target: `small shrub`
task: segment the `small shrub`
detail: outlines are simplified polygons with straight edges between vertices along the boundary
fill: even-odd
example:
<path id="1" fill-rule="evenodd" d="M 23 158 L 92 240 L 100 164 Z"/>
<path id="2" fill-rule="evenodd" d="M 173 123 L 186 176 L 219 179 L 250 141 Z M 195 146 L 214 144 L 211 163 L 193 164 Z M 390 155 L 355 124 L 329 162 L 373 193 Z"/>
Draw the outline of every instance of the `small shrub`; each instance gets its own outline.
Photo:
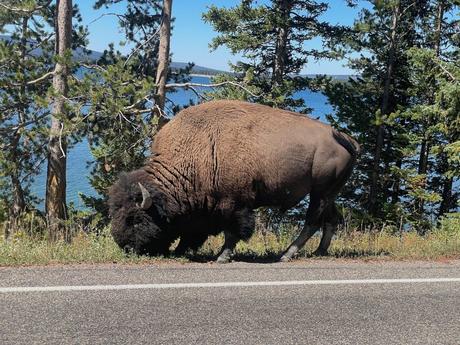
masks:
<path id="1" fill-rule="evenodd" d="M 452 213 L 448 214 L 440 219 L 439 226 L 437 230 L 437 231 L 455 236 L 456 235 L 460 235 L 460 212 L 458 213 Z"/>

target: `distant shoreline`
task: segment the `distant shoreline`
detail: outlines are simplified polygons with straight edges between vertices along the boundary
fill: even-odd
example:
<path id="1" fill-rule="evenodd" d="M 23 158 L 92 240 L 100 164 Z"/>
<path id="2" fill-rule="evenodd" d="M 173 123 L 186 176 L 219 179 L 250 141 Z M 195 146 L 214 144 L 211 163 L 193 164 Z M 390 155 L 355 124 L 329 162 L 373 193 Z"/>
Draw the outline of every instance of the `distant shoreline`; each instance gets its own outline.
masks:
<path id="1" fill-rule="evenodd" d="M 332 74 L 328 75 L 324 75 L 338 81 L 346 81 L 350 78 L 356 79 L 360 75 L 335 75 Z M 220 74 L 210 74 L 190 73 L 192 74 L 188 74 L 192 77 L 202 77 L 210 79 Z M 301 75 L 299 76 L 313 78 L 321 75 L 323 74 L 311 74 L 307 75 Z M 228 72 L 222 72 L 222 74 L 231 74 Z"/>
<path id="2" fill-rule="evenodd" d="M 215 76 L 215 75 L 200 74 L 198 73 L 192 73 L 190 74 L 189 75 L 189 76 L 194 77 L 200 77 L 209 78 L 209 79 Z"/>

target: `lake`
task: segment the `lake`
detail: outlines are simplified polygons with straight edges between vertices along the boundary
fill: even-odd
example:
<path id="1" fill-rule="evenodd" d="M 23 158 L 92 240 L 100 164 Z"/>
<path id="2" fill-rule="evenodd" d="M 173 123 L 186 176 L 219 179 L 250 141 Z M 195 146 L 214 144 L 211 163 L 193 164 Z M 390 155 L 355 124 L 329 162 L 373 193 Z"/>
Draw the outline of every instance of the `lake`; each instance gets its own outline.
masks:
<path id="1" fill-rule="evenodd" d="M 87 142 L 84 141 L 77 144 L 69 150 L 67 157 L 67 202 L 73 202 L 77 208 L 83 208 L 83 204 L 78 194 L 95 195 L 95 192 L 89 183 L 88 177 L 90 170 L 87 163 L 91 161 L 92 157 Z M 332 112 L 332 107 L 328 104 L 327 99 L 323 94 L 311 92 L 309 89 L 296 93 L 296 97 L 303 98 L 306 102 L 307 106 L 313 109 L 311 115 L 316 118 L 317 117 L 324 121 L 325 115 Z M 179 90 L 168 95 L 173 102 L 180 105 L 184 105 L 188 104 L 191 98 L 196 104 L 199 100 L 197 95 L 192 90 Z M 31 188 L 32 192 L 41 199 L 45 198 L 46 175 L 46 163 L 40 167 L 40 172 Z M 205 84 L 209 84 L 210 80 L 208 77 L 196 76 L 192 78 L 192 82 Z M 37 207 L 43 211 L 44 205 L 42 201 Z"/>

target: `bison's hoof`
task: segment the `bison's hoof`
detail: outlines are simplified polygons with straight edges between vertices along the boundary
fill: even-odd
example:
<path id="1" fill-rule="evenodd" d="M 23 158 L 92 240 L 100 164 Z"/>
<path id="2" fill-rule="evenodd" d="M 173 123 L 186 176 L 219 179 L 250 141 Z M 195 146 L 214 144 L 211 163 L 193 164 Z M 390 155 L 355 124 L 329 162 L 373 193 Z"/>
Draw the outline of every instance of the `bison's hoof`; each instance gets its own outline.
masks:
<path id="1" fill-rule="evenodd" d="M 328 256 L 328 251 L 326 250 L 321 250 L 319 249 L 314 252 L 313 253 L 314 256 Z"/>
<path id="2" fill-rule="evenodd" d="M 225 255 L 221 255 L 217 258 L 216 263 L 221 264 L 229 263 L 231 260 L 231 256 Z"/>
<path id="3" fill-rule="evenodd" d="M 216 261 L 216 263 L 221 264 L 225 264 L 230 262 L 232 260 L 228 257 L 221 257 L 219 256 Z"/>
<path id="4" fill-rule="evenodd" d="M 288 262 L 292 259 L 290 257 L 283 255 L 280 259 L 279 261 L 282 262 Z"/>

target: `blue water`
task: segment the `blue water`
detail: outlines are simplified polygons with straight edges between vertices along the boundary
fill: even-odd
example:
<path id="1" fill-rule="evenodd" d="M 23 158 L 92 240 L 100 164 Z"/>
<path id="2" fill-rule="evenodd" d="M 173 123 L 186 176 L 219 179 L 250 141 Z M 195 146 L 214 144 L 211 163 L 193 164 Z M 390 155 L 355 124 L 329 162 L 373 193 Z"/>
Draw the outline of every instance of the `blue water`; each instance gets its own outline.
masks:
<path id="1" fill-rule="evenodd" d="M 97 195 L 89 183 L 88 177 L 90 170 L 88 164 L 92 158 L 87 141 L 85 140 L 77 144 L 69 150 L 67 157 L 67 202 L 72 202 L 78 208 L 83 208 L 84 206 L 79 196 L 79 192 L 88 195 Z M 306 102 L 307 106 L 313 109 L 311 114 L 314 118 L 318 117 L 325 122 L 325 115 L 332 112 L 332 107 L 328 104 L 327 99 L 323 94 L 311 92 L 309 89 L 296 93 L 296 97 L 303 98 Z M 168 98 L 176 104 L 183 105 L 189 104 L 191 99 L 195 104 L 199 102 L 198 96 L 191 90 L 179 90 L 168 95 Z M 46 181 L 46 164 L 43 164 L 37 177 L 31 189 L 34 194 L 44 200 Z M 209 78 L 205 77 L 193 77 L 191 82 L 209 84 Z M 43 202 L 38 205 L 39 209 L 43 209 Z"/>

